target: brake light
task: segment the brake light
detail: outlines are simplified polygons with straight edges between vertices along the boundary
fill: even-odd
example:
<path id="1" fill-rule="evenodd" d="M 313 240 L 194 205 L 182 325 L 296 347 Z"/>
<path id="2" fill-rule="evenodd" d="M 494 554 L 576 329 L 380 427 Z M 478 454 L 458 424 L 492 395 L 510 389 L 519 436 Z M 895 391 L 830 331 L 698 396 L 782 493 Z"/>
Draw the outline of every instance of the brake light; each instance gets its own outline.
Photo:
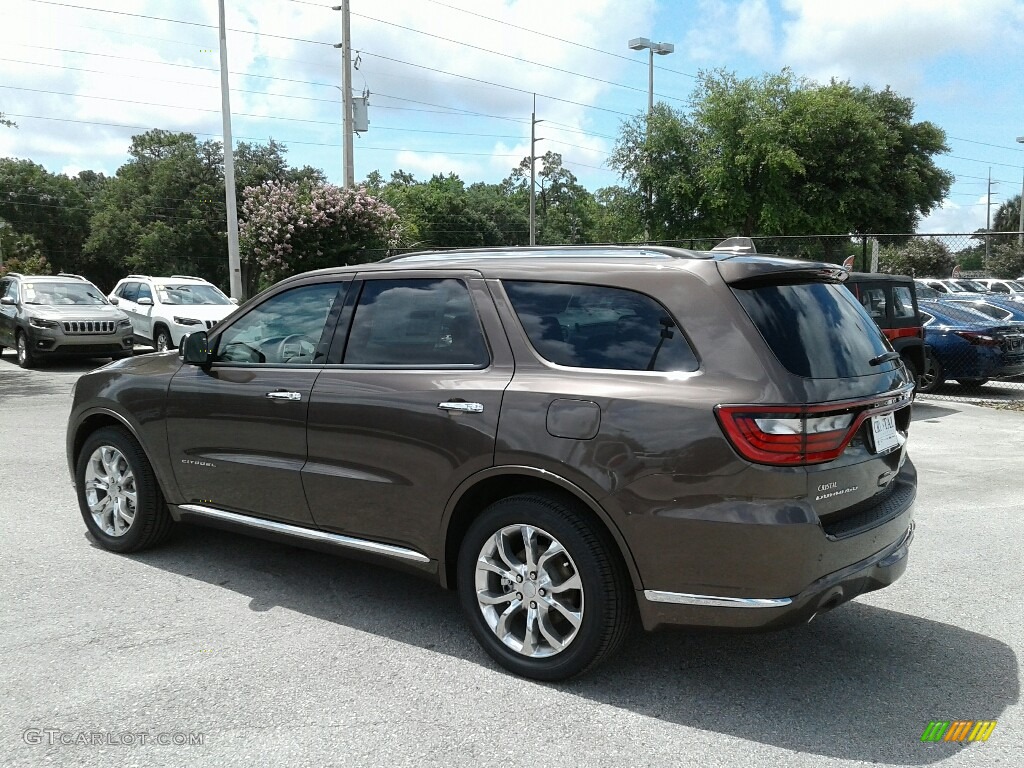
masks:
<path id="1" fill-rule="evenodd" d="M 810 408 L 797 406 L 720 406 L 715 409 L 721 425 L 734 447 L 741 456 L 755 463 L 792 466 L 828 462 L 841 455 L 865 417 L 856 418 L 854 412 L 810 413 Z"/>
<path id="2" fill-rule="evenodd" d="M 1001 345 L 1001 340 L 988 334 L 971 331 L 954 331 L 955 334 L 966 340 L 972 345 L 988 347 L 997 347 Z"/>

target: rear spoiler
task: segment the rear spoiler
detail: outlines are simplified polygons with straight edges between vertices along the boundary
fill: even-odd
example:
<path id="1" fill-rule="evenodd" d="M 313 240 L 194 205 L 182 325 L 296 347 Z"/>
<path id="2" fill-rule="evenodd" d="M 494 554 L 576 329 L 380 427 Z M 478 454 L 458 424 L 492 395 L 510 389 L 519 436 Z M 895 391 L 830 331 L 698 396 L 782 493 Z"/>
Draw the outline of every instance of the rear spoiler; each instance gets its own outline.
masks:
<path id="1" fill-rule="evenodd" d="M 763 256 L 738 256 L 717 261 L 718 269 L 726 283 L 735 288 L 752 288 L 761 285 L 777 285 L 815 282 L 824 283 L 843 283 L 849 274 L 842 266 L 820 262 L 814 262 Z"/>

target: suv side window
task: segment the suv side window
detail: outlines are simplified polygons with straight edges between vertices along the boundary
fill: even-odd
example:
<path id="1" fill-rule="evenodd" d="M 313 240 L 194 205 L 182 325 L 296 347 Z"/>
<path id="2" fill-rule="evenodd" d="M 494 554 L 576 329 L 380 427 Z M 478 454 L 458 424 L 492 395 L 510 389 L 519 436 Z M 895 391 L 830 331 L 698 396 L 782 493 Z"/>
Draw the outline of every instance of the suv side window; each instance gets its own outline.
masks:
<path id="1" fill-rule="evenodd" d="M 913 298 L 909 287 L 896 285 L 892 287 L 893 319 L 905 319 L 914 317 L 914 313 Z"/>
<path id="2" fill-rule="evenodd" d="M 138 296 L 139 283 L 135 282 L 129 282 L 124 285 L 121 290 L 121 297 L 127 301 L 134 302 L 137 300 Z"/>
<path id="3" fill-rule="evenodd" d="M 988 284 L 988 290 L 995 292 L 1009 293 L 1010 291 L 1009 287 L 1005 284 L 1001 282 L 992 282 Z"/>
<path id="4" fill-rule="evenodd" d="M 9 296 L 12 298 L 17 299 L 17 285 L 14 279 L 9 279 L 0 282 L 0 297 Z"/>
<path id="5" fill-rule="evenodd" d="M 152 301 L 153 297 L 151 289 L 147 283 L 138 283 L 138 298 L 136 301 L 144 298 L 148 298 Z"/>
<path id="6" fill-rule="evenodd" d="M 270 297 L 230 325 L 219 337 L 214 362 L 278 365 L 283 364 L 308 364 L 323 361 L 316 354 L 331 309 L 339 293 L 340 284 L 332 282 L 298 287 Z"/>
<path id="7" fill-rule="evenodd" d="M 886 317 L 886 303 L 884 290 L 880 288 L 864 288 L 859 296 L 862 304 L 872 319 L 884 321 Z"/>
<path id="8" fill-rule="evenodd" d="M 343 362 L 347 364 L 365 366 L 386 366 L 395 365 L 420 367 L 453 366 L 485 367 L 489 361 L 489 355 L 478 317 L 466 285 L 461 280 L 446 278 L 442 279 L 424 279 L 368 280 L 364 285 L 356 307 Z"/>
<path id="9" fill-rule="evenodd" d="M 695 371 L 700 366 L 695 355 L 672 316 L 663 306 L 649 297 L 631 290 L 601 286 L 524 281 L 505 281 L 503 285 L 532 345 L 541 356 L 555 364 L 574 367 L 639 371 Z"/>

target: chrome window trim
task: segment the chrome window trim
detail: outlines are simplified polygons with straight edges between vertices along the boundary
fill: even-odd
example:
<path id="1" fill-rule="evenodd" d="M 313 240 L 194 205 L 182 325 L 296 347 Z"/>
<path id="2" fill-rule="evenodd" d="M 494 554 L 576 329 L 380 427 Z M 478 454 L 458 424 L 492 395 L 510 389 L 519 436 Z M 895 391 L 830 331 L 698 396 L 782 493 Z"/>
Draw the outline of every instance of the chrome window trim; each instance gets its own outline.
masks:
<path id="1" fill-rule="evenodd" d="M 792 598 L 743 598 L 701 595 L 653 590 L 644 590 L 644 596 L 648 601 L 653 602 L 689 605 L 704 607 L 751 608 L 780 608 L 792 604 Z"/>
<path id="2" fill-rule="evenodd" d="M 430 563 L 430 558 L 417 551 L 393 545 L 317 530 L 235 513 L 202 505 L 187 504 L 177 507 L 182 511 L 205 517 L 221 520 L 307 540 L 326 543 L 349 549 L 353 549 L 420 563 Z"/>

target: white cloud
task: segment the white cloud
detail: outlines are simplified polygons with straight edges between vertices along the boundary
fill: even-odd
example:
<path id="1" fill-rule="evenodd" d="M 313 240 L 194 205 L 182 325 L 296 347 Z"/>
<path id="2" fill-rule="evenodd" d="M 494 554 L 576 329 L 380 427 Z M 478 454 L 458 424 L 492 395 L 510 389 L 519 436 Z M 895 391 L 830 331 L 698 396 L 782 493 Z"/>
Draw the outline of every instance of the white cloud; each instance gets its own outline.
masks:
<path id="1" fill-rule="evenodd" d="M 986 221 L 985 212 L 985 196 L 981 195 L 975 202 L 967 204 L 959 204 L 947 198 L 939 207 L 923 218 L 916 231 L 923 234 L 944 233 L 969 233 L 979 229 L 984 229 Z"/>
<path id="2" fill-rule="evenodd" d="M 774 50 L 773 20 L 766 0 L 743 0 L 736 11 L 735 28 L 735 34 L 738 47 L 743 51 L 759 57 L 766 57 Z"/>
<path id="3" fill-rule="evenodd" d="M 970 2 L 933 0 L 858 0 L 854 2 L 822 2 L 818 0 L 783 0 L 782 7 L 792 18 L 782 24 L 785 37 L 782 53 L 783 62 L 801 73 L 822 81 L 834 77 L 868 82 L 877 87 L 891 85 L 898 89 L 911 89 L 922 81 L 925 67 L 929 61 L 951 54 L 979 54 L 1020 35 L 1013 29 L 1021 14 L 1021 4 L 1015 0 L 974 0 Z"/>

